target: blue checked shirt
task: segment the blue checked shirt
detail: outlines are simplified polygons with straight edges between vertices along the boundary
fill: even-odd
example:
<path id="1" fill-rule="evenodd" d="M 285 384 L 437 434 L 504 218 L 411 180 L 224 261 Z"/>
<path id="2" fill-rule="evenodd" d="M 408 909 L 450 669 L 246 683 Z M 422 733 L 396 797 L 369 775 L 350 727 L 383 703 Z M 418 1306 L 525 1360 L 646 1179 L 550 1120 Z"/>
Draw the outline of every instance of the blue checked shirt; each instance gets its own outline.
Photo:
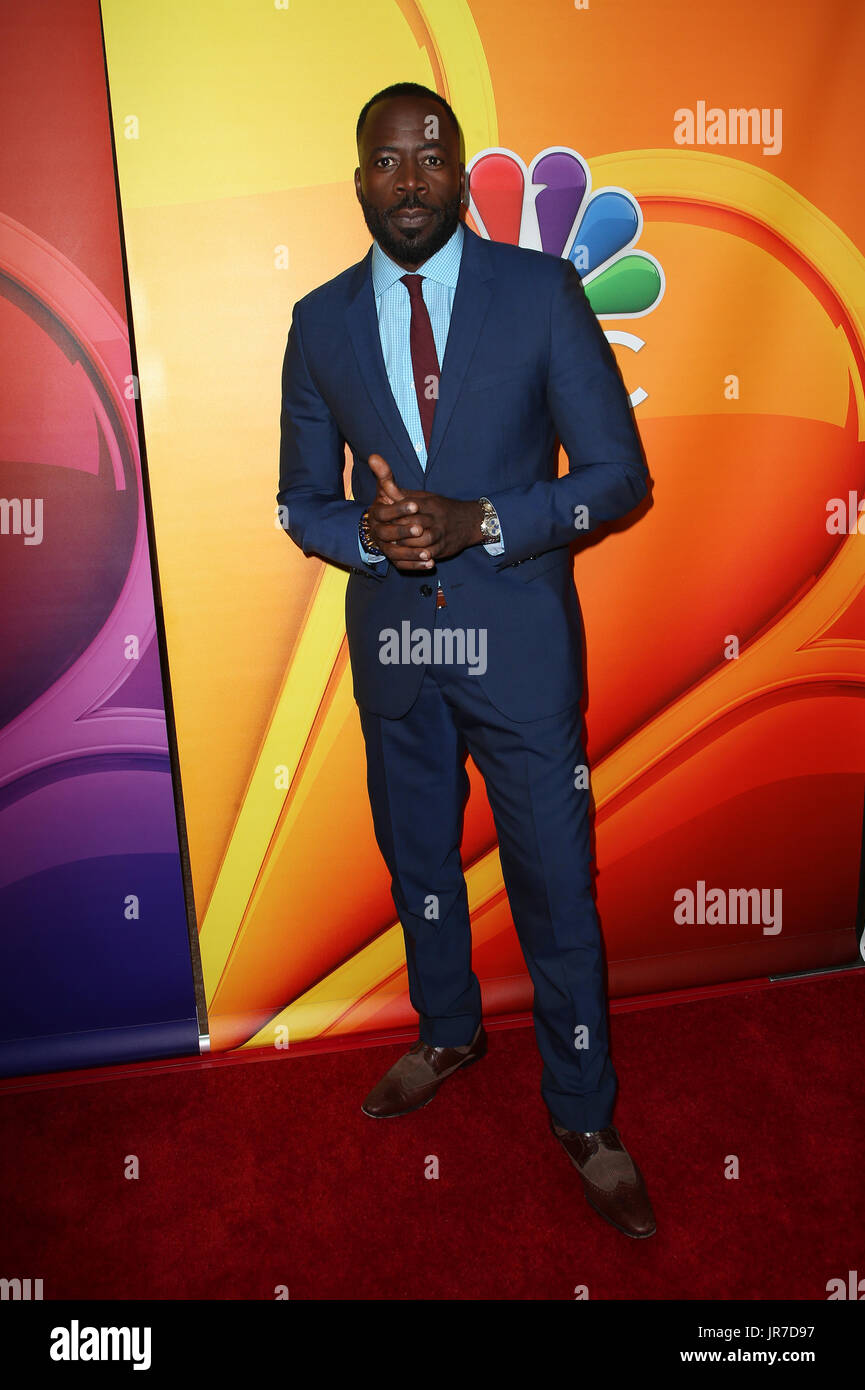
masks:
<path id="1" fill-rule="evenodd" d="M 372 277 L 383 357 L 391 390 L 422 468 L 426 468 L 427 454 L 415 389 L 410 346 L 411 307 L 407 287 L 400 282 L 405 273 L 374 241 L 372 256 Z M 464 234 L 461 223 L 446 244 L 415 272 L 423 277 L 422 294 L 429 313 L 439 365 L 443 362 L 462 253 Z M 484 545 L 489 554 L 498 555 L 504 552 L 503 540 Z M 369 555 L 358 542 L 361 555 L 367 563 L 377 563 L 386 557 Z"/>

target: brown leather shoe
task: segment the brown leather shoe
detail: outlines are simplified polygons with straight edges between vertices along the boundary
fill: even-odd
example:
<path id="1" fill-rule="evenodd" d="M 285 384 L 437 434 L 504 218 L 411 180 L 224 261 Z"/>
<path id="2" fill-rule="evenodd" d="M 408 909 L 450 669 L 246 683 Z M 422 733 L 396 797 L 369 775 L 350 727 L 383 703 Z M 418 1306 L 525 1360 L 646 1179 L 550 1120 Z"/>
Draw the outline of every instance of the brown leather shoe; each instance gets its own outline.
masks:
<path id="1" fill-rule="evenodd" d="M 419 1040 L 389 1070 L 368 1095 L 361 1107 L 364 1113 L 374 1118 L 386 1118 L 409 1113 L 426 1105 L 431 1101 L 442 1082 L 459 1069 L 480 1059 L 487 1052 L 487 1036 L 481 1022 L 471 1044 L 458 1048 L 430 1046 Z"/>
<path id="2" fill-rule="evenodd" d="M 641 1173 L 627 1152 L 615 1127 L 610 1126 L 601 1131 L 583 1133 L 565 1130 L 550 1116 L 551 1128 L 579 1173 L 588 1203 L 600 1215 L 623 1233 L 634 1238 L 647 1238 L 656 1232 L 655 1217 Z"/>

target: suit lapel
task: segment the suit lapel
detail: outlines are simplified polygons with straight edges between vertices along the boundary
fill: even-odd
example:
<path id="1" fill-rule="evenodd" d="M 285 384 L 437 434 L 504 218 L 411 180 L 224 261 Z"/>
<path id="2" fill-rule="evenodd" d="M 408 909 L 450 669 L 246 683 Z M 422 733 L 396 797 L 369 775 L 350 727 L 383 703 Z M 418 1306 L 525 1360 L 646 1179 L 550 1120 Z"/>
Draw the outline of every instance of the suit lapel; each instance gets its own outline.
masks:
<path id="1" fill-rule="evenodd" d="M 493 291 L 494 279 L 484 240 L 465 226 L 465 236 L 440 382 L 426 469 L 421 467 L 390 387 L 383 357 L 371 274 L 372 248 L 358 265 L 358 285 L 349 303 L 346 316 L 349 335 L 362 379 L 394 451 L 417 481 L 418 488 L 429 490 L 430 472 L 435 463 L 482 327 Z M 383 440 L 380 452 L 388 461 L 387 440 Z"/>
<path id="2" fill-rule="evenodd" d="M 442 369 L 425 474 L 427 490 L 431 470 L 436 463 L 442 441 L 464 381 L 493 293 L 494 275 L 489 263 L 486 242 L 469 228 L 464 226 L 464 241 Z"/>
<path id="3" fill-rule="evenodd" d="M 395 401 L 387 375 L 382 350 L 371 274 L 372 247 L 358 267 L 360 283 L 348 306 L 346 317 L 349 335 L 361 377 L 371 400 L 380 417 L 387 436 L 378 452 L 392 465 L 392 459 L 388 457 L 389 452 L 398 456 L 416 480 L 417 489 L 426 488 L 425 476 Z"/>

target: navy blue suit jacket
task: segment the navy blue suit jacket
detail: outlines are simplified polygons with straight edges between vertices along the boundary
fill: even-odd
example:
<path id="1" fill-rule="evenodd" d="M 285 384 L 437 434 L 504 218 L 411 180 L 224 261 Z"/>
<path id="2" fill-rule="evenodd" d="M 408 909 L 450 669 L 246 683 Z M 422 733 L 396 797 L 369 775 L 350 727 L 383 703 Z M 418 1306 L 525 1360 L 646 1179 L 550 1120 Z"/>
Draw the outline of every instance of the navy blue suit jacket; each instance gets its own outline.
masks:
<path id="1" fill-rule="evenodd" d="M 571 262 L 544 253 L 484 240 L 467 227 L 425 471 L 418 460 L 388 383 L 380 342 L 371 273 L 372 248 L 361 261 L 295 303 L 283 365 L 279 492 L 286 530 L 303 551 L 347 569 L 346 622 L 355 698 L 361 705 L 383 716 L 399 717 L 412 706 L 424 673 L 420 664 L 381 664 L 382 634 L 409 622 L 412 630 L 435 627 L 435 585 L 440 580 L 447 602 L 438 626 L 486 629 L 486 671 L 476 676 L 495 705 L 512 720 L 525 721 L 555 714 L 580 699 L 582 634 L 569 545 L 596 525 L 628 513 L 646 493 L 648 475 L 630 404 L 615 359 Z M 399 486 L 464 499 L 489 496 L 500 518 L 506 553 L 493 557 L 480 544 L 439 562 L 431 572 L 403 573 L 387 561 L 367 567 L 358 552 L 358 519 L 375 497 L 378 485 L 366 461 L 372 452 L 385 457 Z M 346 500 L 343 481 L 346 441 L 352 453 L 352 501 Z M 557 477 L 557 437 L 569 457 L 568 475 Z"/>

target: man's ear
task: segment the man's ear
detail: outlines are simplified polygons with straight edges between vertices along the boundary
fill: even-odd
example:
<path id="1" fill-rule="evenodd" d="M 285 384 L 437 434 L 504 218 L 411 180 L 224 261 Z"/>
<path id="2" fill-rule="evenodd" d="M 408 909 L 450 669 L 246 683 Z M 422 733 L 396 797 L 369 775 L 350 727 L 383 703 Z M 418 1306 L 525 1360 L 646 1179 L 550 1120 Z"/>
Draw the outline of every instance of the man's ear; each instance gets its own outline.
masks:
<path id="1" fill-rule="evenodd" d="M 460 174 L 461 180 L 460 184 L 461 194 L 461 201 L 464 206 L 468 207 L 469 197 L 469 177 L 464 164 L 460 164 Z"/>
<path id="2" fill-rule="evenodd" d="M 359 166 L 355 171 L 354 176 L 354 181 L 356 196 L 360 202 L 361 194 L 361 178 Z"/>

